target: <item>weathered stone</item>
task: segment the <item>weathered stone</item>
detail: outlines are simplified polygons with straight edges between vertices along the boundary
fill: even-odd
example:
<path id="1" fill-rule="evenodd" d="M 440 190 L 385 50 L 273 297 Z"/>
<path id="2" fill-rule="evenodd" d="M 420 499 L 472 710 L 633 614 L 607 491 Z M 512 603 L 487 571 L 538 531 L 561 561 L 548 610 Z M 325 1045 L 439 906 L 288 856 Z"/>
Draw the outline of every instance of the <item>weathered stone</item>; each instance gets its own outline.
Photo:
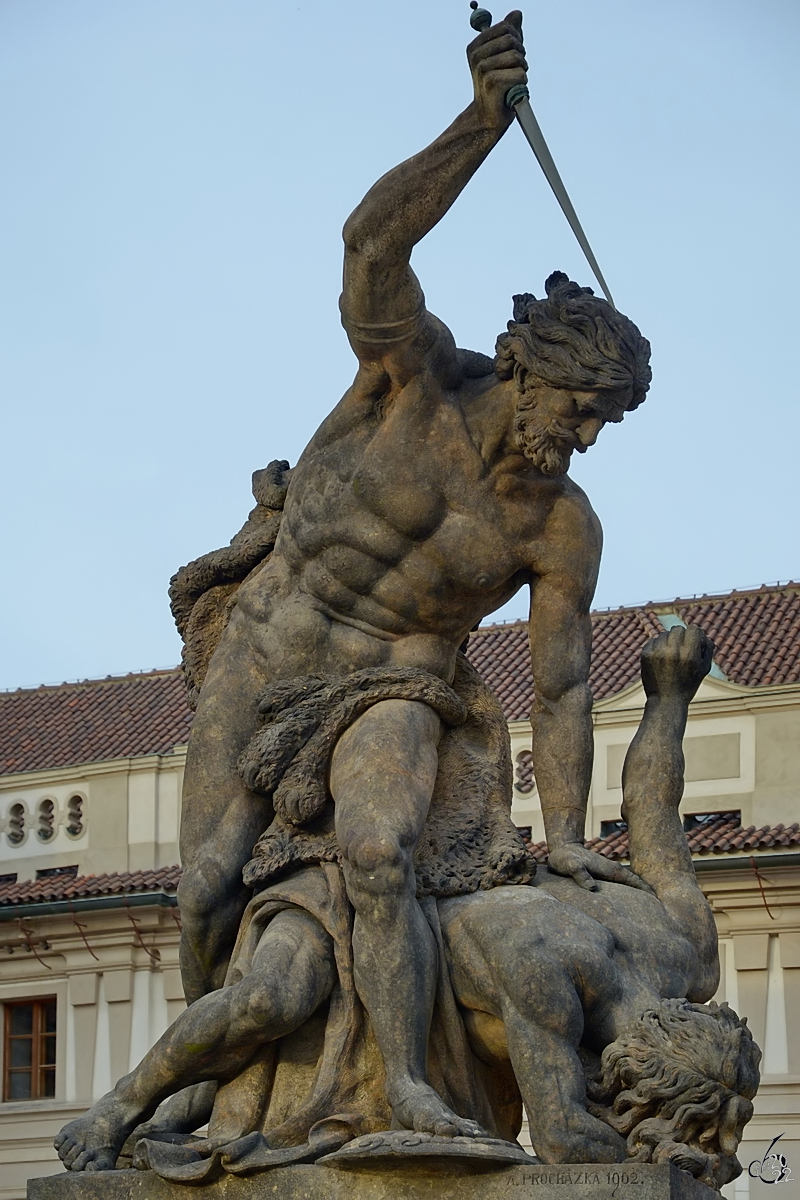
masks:
<path id="1" fill-rule="evenodd" d="M 713 647 L 698 628 L 675 628 L 650 642 L 641 660 L 648 706 L 625 763 L 623 792 L 632 870 L 603 858 L 582 844 L 592 761 L 589 607 L 599 564 L 601 530 L 585 496 L 566 474 L 571 455 L 643 401 L 650 380 L 649 345 L 630 320 L 558 271 L 545 282 L 546 299 L 520 294 L 494 361 L 463 352 L 426 304 L 409 262 L 412 248 L 441 219 L 514 119 L 504 97 L 526 72 L 519 13 L 513 13 L 469 46 L 475 100 L 434 143 L 380 179 L 346 223 L 342 316 L 360 366 L 354 383 L 293 468 L 277 461 L 253 479 L 257 506 L 231 545 L 189 565 L 172 582 L 173 609 L 186 646 L 184 665 L 197 708 L 187 758 L 182 820 L 182 972 L 189 1005 L 135 1070 L 57 1138 L 58 1153 L 77 1175 L 36 1184 L 31 1196 L 177 1196 L 176 1185 L 214 1196 L 471 1196 L 477 1161 L 512 1157 L 525 1103 L 533 1145 L 547 1161 L 650 1159 L 660 1167 L 597 1168 L 590 1182 L 558 1183 L 559 1170 L 488 1173 L 479 1190 L 567 1188 L 570 1195 L 700 1196 L 696 1179 L 722 1186 L 737 1173 L 731 1134 L 751 1116 L 760 1054 L 734 1013 L 704 1004 L 718 988 L 717 936 L 711 911 L 697 884 L 678 812 L 683 784 L 682 738 L 690 702 L 712 661 Z M 551 866 L 536 873 L 510 817 L 512 780 L 508 732 L 499 705 L 459 651 L 470 630 L 526 583 L 531 589 L 530 647 L 535 689 L 533 759 Z M 82 1168 L 113 1169 L 128 1138 L 139 1174 L 80 1175 Z M 457 1168 L 445 1167 L 462 1137 L 496 1139 L 471 1145 Z M 205 1145 L 180 1139 L 209 1121 Z"/>
<path id="2" fill-rule="evenodd" d="M 649 344 L 628 318 L 559 271 L 547 277 L 544 298 L 516 296 L 513 321 L 499 337 L 497 359 L 460 350 L 442 322 L 428 310 L 410 263 L 413 248 L 442 218 L 515 120 L 505 94 L 527 77 L 520 16 L 516 12 L 481 34 L 468 50 L 475 99 L 436 140 L 376 183 L 345 224 L 342 320 L 359 365 L 355 381 L 313 437 L 291 472 L 277 460 L 253 481 L 257 505 L 232 543 L 179 571 L 171 586 L 174 613 L 186 645 L 184 664 L 197 711 L 188 748 L 182 809 L 181 964 L 188 1001 L 221 988 L 253 884 L 270 885 L 296 864 L 342 862 L 346 901 L 357 914 L 351 946 L 357 990 L 382 1058 L 384 1103 L 371 1101 L 356 1128 L 381 1128 L 386 1102 L 400 1127 L 449 1135 L 511 1131 L 476 1092 L 435 1076 L 427 1039 L 441 980 L 437 980 L 437 931 L 420 911 L 419 898 L 452 896 L 528 879 L 525 847 L 510 821 L 511 763 L 474 720 L 470 729 L 441 694 L 459 679 L 458 650 L 473 627 L 525 584 L 532 585 L 531 654 L 537 695 L 535 765 L 553 867 L 567 876 L 636 881 L 582 844 L 592 748 L 588 606 L 599 566 L 601 531 L 585 496 L 567 475 L 570 458 L 643 401 L 650 381 Z M 375 688 L 324 709 L 300 701 L 315 679 L 334 695 L 343 679 L 360 688 L 365 674 L 379 675 Z M 296 970 L 294 1021 L 302 1023 L 321 999 Z"/>
<path id="3" fill-rule="evenodd" d="M 402 1165 L 406 1169 L 414 1165 L 424 1169 L 457 1170 L 469 1173 L 483 1169 L 490 1170 L 512 1165 L 529 1166 L 536 1165 L 537 1160 L 528 1155 L 520 1146 L 500 1139 L 433 1136 L 404 1130 L 382 1132 L 363 1136 L 350 1141 L 340 1149 L 318 1160 L 321 1165 L 347 1170 L 393 1170 Z"/>
<path id="4" fill-rule="evenodd" d="M 638 1165 L 604 1166 L 590 1165 L 513 1167 L 474 1175 L 425 1169 L 340 1171 L 318 1166 L 296 1166 L 281 1168 L 250 1178 L 227 1177 L 223 1184 L 190 1187 L 167 1182 L 150 1172 L 126 1171 L 59 1175 L 28 1182 L 28 1200 L 224 1200 L 315 1200 L 718 1200 L 718 1194 L 672 1165 Z"/>

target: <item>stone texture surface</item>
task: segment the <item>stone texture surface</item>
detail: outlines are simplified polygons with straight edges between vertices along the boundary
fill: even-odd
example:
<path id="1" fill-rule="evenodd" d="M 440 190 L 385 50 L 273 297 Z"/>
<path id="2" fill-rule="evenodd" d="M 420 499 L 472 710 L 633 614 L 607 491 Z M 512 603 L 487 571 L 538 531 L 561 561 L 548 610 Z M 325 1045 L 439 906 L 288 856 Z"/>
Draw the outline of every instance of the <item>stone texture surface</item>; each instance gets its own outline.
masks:
<path id="1" fill-rule="evenodd" d="M 167 1182 L 150 1172 L 128 1171 L 58 1175 L 29 1182 L 27 1200 L 222 1200 L 343 1200 L 499 1200 L 525 1200 L 529 1197 L 542 1200 L 718 1200 L 718 1194 L 671 1165 L 602 1166 L 591 1165 L 514 1167 L 472 1175 L 426 1169 L 380 1170 L 336 1170 L 318 1166 L 296 1166 L 281 1168 L 248 1179 L 229 1176 L 213 1185 L 190 1188 Z"/>
<path id="2" fill-rule="evenodd" d="M 381 178 L 346 222 L 341 318 L 360 367 L 353 385 L 311 440 L 294 469 L 278 459 L 253 478 L 256 506 L 232 543 L 180 569 L 170 589 L 195 716 L 187 752 L 181 823 L 181 973 L 189 1005 L 135 1070 L 55 1139 L 61 1159 L 76 1170 L 114 1168 L 125 1141 L 139 1128 L 134 1163 L 159 1175 L 82 1181 L 76 1194 L 171 1195 L 175 1183 L 215 1187 L 214 1195 L 467 1195 L 477 1167 L 462 1164 L 446 1185 L 443 1161 L 398 1171 L 396 1150 L 343 1181 L 344 1161 L 372 1148 L 346 1148 L 338 1166 L 284 1169 L 390 1127 L 451 1139 L 489 1134 L 513 1141 L 525 1103 L 533 1146 L 549 1162 L 624 1160 L 628 1146 L 657 1162 L 679 1162 L 699 1178 L 724 1185 L 737 1170 L 725 1132 L 750 1119 L 760 1056 L 734 1013 L 702 1006 L 718 988 L 717 935 L 711 911 L 697 885 L 678 810 L 684 782 L 681 744 L 691 700 L 711 665 L 714 648 L 699 628 L 677 626 L 649 641 L 642 654 L 645 714 L 626 758 L 623 814 L 630 832 L 630 871 L 582 844 L 592 765 L 589 603 L 599 567 L 601 532 L 587 499 L 566 475 L 571 456 L 645 400 L 650 345 L 626 317 L 557 270 L 545 282 L 546 300 L 518 294 L 494 360 L 462 350 L 426 305 L 410 263 L 411 249 L 439 222 L 513 120 L 506 89 L 526 79 L 520 13 L 484 31 L 468 49 L 475 99 L 433 144 Z M 510 818 L 512 779 L 509 739 L 502 708 L 460 650 L 471 630 L 525 583 L 531 584 L 532 756 L 551 868 L 530 888 L 530 857 Z M 554 1185 L 592 1195 L 644 1186 L 637 1171 L 554 1173 Z M 162 1134 L 210 1128 L 207 1146 L 176 1144 L 145 1125 L 159 1100 L 202 1089 L 202 1105 L 160 1117 Z M 547 1188 L 531 1166 L 528 1178 L 494 1180 L 503 1191 Z"/>

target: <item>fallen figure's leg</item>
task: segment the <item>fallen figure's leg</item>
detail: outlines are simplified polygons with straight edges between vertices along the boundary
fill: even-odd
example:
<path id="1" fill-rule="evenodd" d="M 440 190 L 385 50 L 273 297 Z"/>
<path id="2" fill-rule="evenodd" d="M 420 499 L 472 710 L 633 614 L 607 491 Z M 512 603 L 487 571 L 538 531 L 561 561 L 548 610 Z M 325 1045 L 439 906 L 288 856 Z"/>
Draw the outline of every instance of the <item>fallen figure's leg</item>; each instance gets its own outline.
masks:
<path id="1" fill-rule="evenodd" d="M 336 979 L 331 939 L 311 915 L 295 908 L 278 913 L 268 926 L 258 946 L 250 973 L 239 983 L 204 996 L 184 1011 L 139 1064 L 81 1118 L 67 1124 L 53 1142 L 66 1168 L 75 1171 L 114 1170 L 120 1150 L 130 1133 L 143 1121 L 147 1121 L 164 1098 L 206 1080 L 224 1081 L 238 1075 L 261 1044 L 286 1036 L 301 1026 L 330 994 Z"/>
<path id="2" fill-rule="evenodd" d="M 216 1080 L 206 1080 L 175 1093 L 161 1103 L 152 1118 L 135 1127 L 128 1140 L 131 1147 L 137 1141 L 144 1138 L 171 1143 L 181 1143 L 189 1140 L 189 1136 L 207 1124 L 211 1117 L 218 1085 Z M 121 1154 L 126 1152 L 124 1147 Z"/>

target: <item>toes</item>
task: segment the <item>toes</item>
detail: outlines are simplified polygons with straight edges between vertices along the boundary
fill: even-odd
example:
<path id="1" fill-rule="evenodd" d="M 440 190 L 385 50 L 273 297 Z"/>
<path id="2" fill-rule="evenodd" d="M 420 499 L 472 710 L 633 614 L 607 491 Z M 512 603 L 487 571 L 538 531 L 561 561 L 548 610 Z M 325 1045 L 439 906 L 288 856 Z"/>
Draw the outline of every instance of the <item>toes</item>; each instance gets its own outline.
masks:
<path id="1" fill-rule="evenodd" d="M 74 1172 L 79 1172 L 84 1170 L 91 1157 L 91 1151 L 84 1150 L 71 1160 L 69 1169 Z"/>
<path id="2" fill-rule="evenodd" d="M 84 1148 L 82 1144 L 77 1143 L 73 1143 L 69 1150 L 62 1155 L 62 1160 L 67 1167 L 71 1169 L 73 1163 L 83 1152 Z"/>
<path id="3" fill-rule="evenodd" d="M 461 1127 L 459 1132 L 464 1136 L 476 1138 L 486 1136 L 485 1132 L 478 1123 L 470 1121 L 464 1121 L 460 1123 Z"/>
<path id="4" fill-rule="evenodd" d="M 456 1125 L 450 1121 L 440 1120 L 433 1123 L 433 1133 L 438 1136 L 442 1136 L 453 1137 L 457 1135 L 459 1131 Z"/>

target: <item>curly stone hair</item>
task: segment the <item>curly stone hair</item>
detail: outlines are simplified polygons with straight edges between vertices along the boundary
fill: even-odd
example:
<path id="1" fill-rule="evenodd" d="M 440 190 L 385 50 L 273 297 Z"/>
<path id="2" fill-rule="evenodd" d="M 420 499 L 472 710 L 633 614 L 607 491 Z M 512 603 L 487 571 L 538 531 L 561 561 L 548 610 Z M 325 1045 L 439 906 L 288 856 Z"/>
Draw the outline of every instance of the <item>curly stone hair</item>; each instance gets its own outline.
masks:
<path id="1" fill-rule="evenodd" d="M 672 1161 L 716 1190 L 739 1175 L 742 1169 L 736 1155 L 743 1128 L 754 1112 L 751 1101 L 758 1087 L 761 1053 L 745 1024 L 728 1006 L 692 1004 L 685 1000 L 669 999 L 639 1014 L 623 1035 L 603 1051 L 599 1078 L 587 1080 L 588 1110 L 627 1139 L 628 1158 L 642 1162 Z"/>
<path id="2" fill-rule="evenodd" d="M 525 391 L 527 381 L 564 389 L 599 391 L 609 409 L 616 409 L 619 416 L 637 407 L 645 398 L 652 376 L 649 363 L 651 347 L 632 322 L 587 288 L 572 281 L 562 272 L 556 271 L 545 282 L 546 300 L 538 300 L 529 293 L 514 296 L 514 319 L 508 323 L 508 332 L 499 336 L 496 345 L 495 371 L 501 379 L 515 378 L 521 392 Z"/>

